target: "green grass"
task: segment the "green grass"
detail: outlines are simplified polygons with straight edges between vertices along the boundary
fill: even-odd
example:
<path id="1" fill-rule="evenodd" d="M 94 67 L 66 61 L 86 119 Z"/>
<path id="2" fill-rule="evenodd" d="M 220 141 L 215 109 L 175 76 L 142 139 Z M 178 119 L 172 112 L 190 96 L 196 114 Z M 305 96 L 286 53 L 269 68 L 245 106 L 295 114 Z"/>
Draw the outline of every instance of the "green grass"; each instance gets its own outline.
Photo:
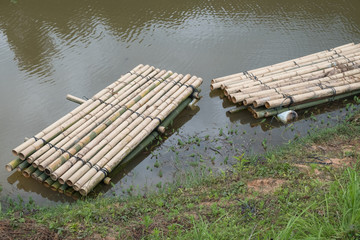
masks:
<path id="1" fill-rule="evenodd" d="M 360 126 L 345 122 L 335 127 L 322 130 L 278 148 L 267 151 L 264 155 L 247 156 L 243 154 L 233 157 L 237 161 L 229 171 L 214 174 L 202 165 L 194 165 L 189 172 L 180 174 L 173 184 L 158 184 L 158 192 L 126 197 L 100 197 L 79 201 L 74 204 L 60 204 L 54 207 L 40 208 L 31 203 L 26 203 L 21 200 L 13 202 L 7 212 L 2 214 L 2 219 L 9 219 L 13 227 L 19 229 L 26 220 L 31 219 L 38 225 L 44 225 L 64 238 L 112 237 L 118 239 L 295 239 L 360 239 L 360 187 L 359 164 Z M 335 168 L 318 161 L 332 157 L 345 157 L 352 160 L 353 166 L 346 168 Z M 259 180 L 277 181 L 280 185 L 269 192 L 265 192 L 252 188 L 250 183 Z M 313 150 L 312 145 L 330 146 L 325 153 Z M 341 152 L 337 147 L 356 143 L 352 149 Z M 302 164 L 308 167 L 307 173 L 292 163 Z M 316 154 L 318 163 L 311 157 Z"/>
<path id="2" fill-rule="evenodd" d="M 277 234 L 276 235 L 275 239 L 356 239 L 360 239 L 360 187 L 359 174 L 355 169 L 347 168 L 341 178 L 334 181 L 328 188 L 329 192 L 323 194 L 322 201 L 316 201 L 299 213 L 291 216 L 286 227 Z"/>

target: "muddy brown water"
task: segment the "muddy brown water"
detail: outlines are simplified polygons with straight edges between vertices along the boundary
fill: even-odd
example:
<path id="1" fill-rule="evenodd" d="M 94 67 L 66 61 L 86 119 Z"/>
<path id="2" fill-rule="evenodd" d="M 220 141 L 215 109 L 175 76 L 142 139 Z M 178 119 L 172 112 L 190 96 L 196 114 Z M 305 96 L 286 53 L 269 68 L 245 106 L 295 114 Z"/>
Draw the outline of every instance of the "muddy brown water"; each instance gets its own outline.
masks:
<path id="1" fill-rule="evenodd" d="M 197 109 L 183 111 L 174 123 L 174 134 L 171 129 L 157 145 L 152 145 L 114 177 L 114 186 L 103 188 L 106 195 L 126 193 L 131 190 L 141 192 L 172 181 L 179 172 L 190 171 L 200 166 L 208 172 L 227 168 L 234 156 L 240 155 L 244 152 L 256 153 L 264 151 L 264 147 L 276 146 L 292 139 L 295 134 L 304 135 L 315 127 L 320 127 L 335 123 L 346 114 L 345 104 L 326 105 L 308 112 L 302 110 L 300 119 L 292 125 L 279 124 L 276 119 L 254 120 L 248 112 L 226 113 L 233 106 L 223 99 L 218 91 L 210 92 L 210 79 L 280 62 L 351 42 L 360 42 L 360 4 L 359 0 L 281 1 L 188 0 L 178 1 L 159 0 L 149 1 L 80 1 L 0 0 L 0 142 L 1 166 L 13 159 L 11 149 L 21 143 L 24 137 L 30 137 L 73 109 L 75 104 L 64 99 L 68 93 L 81 97 L 90 97 L 141 62 L 180 73 L 189 73 L 203 78 L 202 97 Z M 26 200 L 30 197 L 40 204 L 47 205 L 72 200 L 40 185 L 31 179 L 27 179 L 16 173 L 8 173 L 2 166 L 0 170 L 1 199 L 21 197 Z M 195 136 L 203 140 L 196 144 Z"/>

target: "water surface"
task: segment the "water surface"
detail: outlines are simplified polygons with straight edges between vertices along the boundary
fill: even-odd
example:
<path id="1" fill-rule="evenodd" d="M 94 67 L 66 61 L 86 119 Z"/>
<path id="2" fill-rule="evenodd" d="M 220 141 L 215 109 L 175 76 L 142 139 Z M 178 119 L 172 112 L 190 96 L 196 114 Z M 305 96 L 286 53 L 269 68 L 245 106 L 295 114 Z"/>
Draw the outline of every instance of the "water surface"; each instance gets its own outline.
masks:
<path id="1" fill-rule="evenodd" d="M 30 137 L 73 109 L 75 104 L 64 100 L 67 93 L 82 97 L 90 97 L 140 63 L 147 64 L 180 73 L 189 73 L 203 78 L 202 98 L 196 111 L 185 110 L 174 123 L 178 133 L 169 133 L 159 146 L 145 152 L 114 179 L 115 187 L 106 189 L 106 194 L 113 192 L 120 194 L 131 186 L 140 189 L 153 187 L 160 182 L 171 181 L 179 169 L 193 168 L 197 162 L 214 169 L 225 168 L 223 158 L 244 152 L 262 152 L 264 137 L 269 145 L 278 145 L 288 141 L 296 134 L 304 135 L 316 125 L 325 126 L 327 122 L 335 122 L 344 114 L 343 105 L 312 110 L 320 123 L 312 122 L 308 113 L 291 127 L 282 125 L 271 118 L 264 123 L 253 119 L 247 111 L 231 115 L 225 113 L 232 105 L 223 99 L 218 91 L 210 92 L 210 79 L 280 62 L 351 42 L 360 42 L 360 2 L 356 0 L 284 1 L 248 1 L 223 0 L 173 1 L 165 0 L 143 1 L 116 0 L 100 1 L 58 1 L 22 0 L 14 1 L 0 0 L 0 7 L 0 150 L 2 167 L 13 158 L 10 150 L 21 143 L 24 137 Z M 32 198 L 39 204 L 51 204 L 69 199 L 17 174 L 9 173 L 1 167 L 0 183 L 3 187 L 2 196 Z M 185 141 L 195 134 L 200 137 L 219 138 L 218 142 L 204 141 L 196 150 L 191 143 L 180 157 L 170 148 L 178 145 L 178 139 Z M 160 164 L 159 168 L 153 167 L 157 159 Z M 237 130 L 238 134 L 232 134 L 230 130 Z M 215 148 L 219 153 L 209 148 Z"/>

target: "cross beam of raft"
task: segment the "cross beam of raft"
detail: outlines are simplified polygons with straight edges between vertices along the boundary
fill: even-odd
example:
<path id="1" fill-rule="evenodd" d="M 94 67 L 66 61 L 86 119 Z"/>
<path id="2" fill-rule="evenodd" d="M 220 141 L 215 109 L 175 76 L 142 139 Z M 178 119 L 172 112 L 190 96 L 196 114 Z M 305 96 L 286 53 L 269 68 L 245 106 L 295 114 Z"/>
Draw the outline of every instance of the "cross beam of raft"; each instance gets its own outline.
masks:
<path id="1" fill-rule="evenodd" d="M 356 95 L 360 89 L 360 44 L 349 43 L 345 45 L 273 65 L 264 67 L 227 76 L 213 79 L 210 86 L 212 90 L 220 88 L 231 102 L 240 106 L 230 112 L 234 112 L 244 109 L 248 109 L 253 113 L 256 118 L 272 116 L 276 112 L 282 112 L 282 109 L 300 109 L 309 106 L 314 106 L 324 102 L 334 100 L 336 96 L 347 96 Z M 262 111 L 258 111 L 255 109 L 263 106 L 267 108 L 266 114 Z"/>
<path id="2" fill-rule="evenodd" d="M 85 100 L 69 95 L 67 99 L 81 104 L 71 112 L 20 145 L 13 149 L 12 153 L 18 157 L 6 165 L 6 170 L 11 171 L 17 169 L 26 177 L 32 177 L 51 189 L 68 195 L 85 196 L 122 162 L 129 159 L 127 156 L 134 156 L 134 152 L 138 152 L 142 146 L 149 142 L 149 135 L 154 135 L 153 131 L 163 132 L 169 118 L 173 119 L 186 104 L 199 97 L 197 88 L 202 84 L 202 79 L 195 76 L 179 74 L 164 70 L 157 69 L 151 66 L 141 64 L 136 67 L 112 84 L 95 95 L 89 100 Z"/>

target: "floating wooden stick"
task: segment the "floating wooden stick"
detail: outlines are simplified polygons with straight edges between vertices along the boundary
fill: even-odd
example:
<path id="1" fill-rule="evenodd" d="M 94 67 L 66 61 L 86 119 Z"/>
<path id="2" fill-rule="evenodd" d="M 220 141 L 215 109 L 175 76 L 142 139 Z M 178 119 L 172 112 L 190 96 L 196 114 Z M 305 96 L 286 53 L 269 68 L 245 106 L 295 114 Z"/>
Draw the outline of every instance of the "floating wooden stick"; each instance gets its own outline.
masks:
<path id="1" fill-rule="evenodd" d="M 72 95 L 68 94 L 66 97 L 66 99 L 70 100 L 70 101 L 80 104 L 82 104 L 87 101 L 85 100 Z"/>

